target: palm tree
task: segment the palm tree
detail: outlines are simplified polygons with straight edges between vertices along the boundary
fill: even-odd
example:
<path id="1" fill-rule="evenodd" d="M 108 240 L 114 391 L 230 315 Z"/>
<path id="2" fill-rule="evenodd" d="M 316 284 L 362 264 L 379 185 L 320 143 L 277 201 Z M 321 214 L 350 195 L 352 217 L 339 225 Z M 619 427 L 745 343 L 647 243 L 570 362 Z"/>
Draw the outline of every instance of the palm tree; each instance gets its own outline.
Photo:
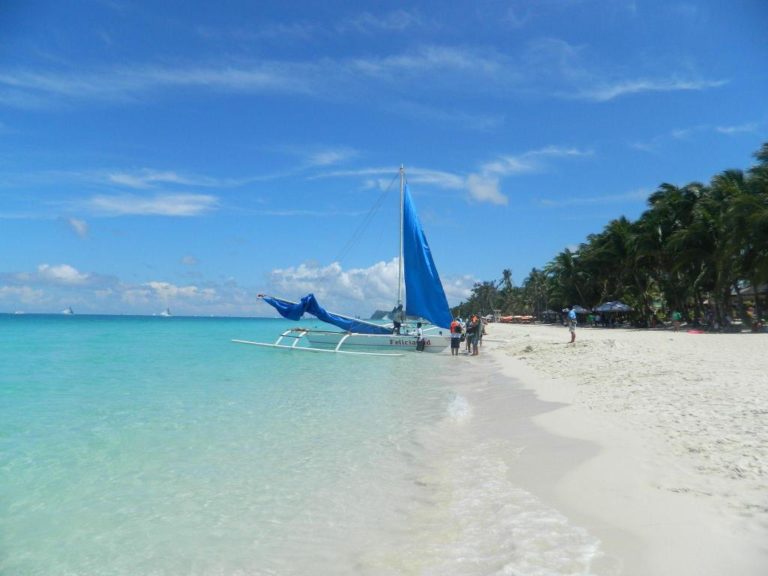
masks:
<path id="1" fill-rule="evenodd" d="M 756 318 L 761 317 L 760 301 L 756 293 L 757 287 L 768 282 L 768 144 L 766 144 L 755 155 L 761 163 L 749 170 L 743 183 L 742 193 L 733 200 L 730 213 L 735 231 L 739 241 L 738 265 L 741 278 L 746 279 L 755 292 Z M 740 305 L 742 317 L 746 317 L 739 292 Z"/>
<path id="2" fill-rule="evenodd" d="M 682 312 L 689 318 L 692 309 L 697 318 L 703 310 L 707 298 L 717 321 L 721 323 L 730 310 L 731 292 L 735 287 L 742 311 L 740 289 L 748 284 L 754 287 L 768 283 L 768 142 L 755 155 L 759 163 L 748 171 L 728 170 L 714 176 L 708 186 L 695 182 L 679 187 L 664 182 L 648 199 L 648 208 L 635 223 L 624 217 L 611 221 L 600 233 L 590 235 L 577 250 L 564 249 L 541 271 L 534 268 L 519 289 L 513 285 L 511 269 L 505 269 L 499 282 L 485 282 L 476 284 L 469 302 L 475 311 L 499 308 L 509 312 L 539 313 L 550 302 L 590 305 L 605 299 L 622 299 L 650 314 L 657 300 Z"/>
<path id="3" fill-rule="evenodd" d="M 531 313 L 539 320 L 542 318 L 542 313 L 547 309 L 549 297 L 548 277 L 544 272 L 533 268 L 526 279 L 523 284 L 523 299 L 527 307 L 520 312 Z"/>
<path id="4" fill-rule="evenodd" d="M 584 283 L 583 275 L 580 271 L 577 264 L 579 255 L 567 248 L 556 256 L 554 260 L 545 267 L 545 272 L 552 278 L 554 286 L 553 291 L 553 296 L 559 299 L 562 304 L 566 304 L 578 302 L 585 302 L 582 287 Z"/>
<path id="5" fill-rule="evenodd" d="M 665 305 L 681 312 L 687 316 L 687 302 L 693 298 L 693 283 L 696 275 L 690 273 L 691 270 L 682 265 L 677 252 L 670 243 L 670 239 L 675 233 L 688 227 L 692 221 L 693 208 L 701 193 L 701 186 L 694 183 L 681 188 L 664 182 L 648 199 L 650 209 L 641 215 L 636 227 L 638 259 L 647 273 L 651 275 Z"/>

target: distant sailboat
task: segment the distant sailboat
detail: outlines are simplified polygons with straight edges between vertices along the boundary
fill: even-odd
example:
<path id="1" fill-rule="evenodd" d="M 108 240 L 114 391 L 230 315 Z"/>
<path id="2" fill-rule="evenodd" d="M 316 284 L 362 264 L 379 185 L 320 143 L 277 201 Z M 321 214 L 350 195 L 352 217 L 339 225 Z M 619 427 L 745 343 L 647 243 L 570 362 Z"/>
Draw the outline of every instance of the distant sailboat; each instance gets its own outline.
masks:
<path id="1" fill-rule="evenodd" d="M 66 309 L 62 310 L 61 314 L 66 315 L 73 315 L 74 313 L 72 308 L 68 306 Z"/>
<path id="2" fill-rule="evenodd" d="M 161 311 L 160 316 L 165 317 L 171 317 L 172 315 L 169 308 L 167 308 L 162 312 Z"/>

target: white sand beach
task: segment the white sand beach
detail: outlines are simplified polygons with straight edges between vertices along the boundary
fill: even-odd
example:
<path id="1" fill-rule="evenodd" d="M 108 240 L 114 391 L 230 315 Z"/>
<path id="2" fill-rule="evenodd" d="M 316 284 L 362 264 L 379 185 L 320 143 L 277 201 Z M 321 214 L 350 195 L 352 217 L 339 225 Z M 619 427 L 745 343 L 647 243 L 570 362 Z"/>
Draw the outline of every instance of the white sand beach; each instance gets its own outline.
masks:
<path id="1" fill-rule="evenodd" d="M 538 441 L 533 434 L 525 459 L 521 457 L 516 480 L 599 538 L 608 562 L 592 564 L 593 573 L 652 576 L 717 575 L 768 575 L 768 350 L 768 334 L 692 334 L 685 331 L 579 328 L 575 345 L 568 344 L 569 332 L 560 326 L 490 324 L 480 357 L 465 360 L 475 363 L 491 362 L 545 401 L 558 403 L 558 407 L 533 418 L 541 430 Z M 568 455 L 567 440 L 588 441 L 595 450 L 580 449 L 575 463 Z"/>

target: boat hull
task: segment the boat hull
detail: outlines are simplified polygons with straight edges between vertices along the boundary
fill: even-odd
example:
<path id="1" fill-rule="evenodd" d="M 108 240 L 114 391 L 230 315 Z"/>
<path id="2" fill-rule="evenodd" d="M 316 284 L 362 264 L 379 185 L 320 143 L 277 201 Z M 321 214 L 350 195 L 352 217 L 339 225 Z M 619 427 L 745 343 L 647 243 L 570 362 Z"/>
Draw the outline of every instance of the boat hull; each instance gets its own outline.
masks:
<path id="1" fill-rule="evenodd" d="M 416 350 L 417 340 L 416 335 L 378 334 L 351 334 L 340 332 L 308 332 L 306 338 L 312 346 L 335 347 L 346 337 L 341 347 L 371 350 L 385 350 L 401 351 Z M 425 333 L 424 337 L 425 343 L 424 352 L 440 353 L 450 345 L 450 336 L 446 335 Z"/>

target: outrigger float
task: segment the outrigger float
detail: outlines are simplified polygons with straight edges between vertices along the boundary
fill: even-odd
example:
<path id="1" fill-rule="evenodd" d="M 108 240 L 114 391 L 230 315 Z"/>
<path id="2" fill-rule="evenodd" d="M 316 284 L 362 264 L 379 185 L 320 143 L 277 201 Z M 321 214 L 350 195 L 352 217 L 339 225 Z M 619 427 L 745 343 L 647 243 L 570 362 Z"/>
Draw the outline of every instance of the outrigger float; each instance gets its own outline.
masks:
<path id="1" fill-rule="evenodd" d="M 370 352 L 347 350 L 341 350 L 342 346 L 354 335 L 350 333 L 341 333 L 330 331 L 322 331 L 303 328 L 292 328 L 282 333 L 278 338 L 275 343 L 265 343 L 234 339 L 233 342 L 271 348 L 284 349 L 284 350 L 357 355 L 390 356 L 403 356 L 406 352 Z M 333 348 L 325 348 L 315 347 L 311 345 L 305 346 L 301 346 L 300 344 L 304 338 L 309 342 L 308 334 L 316 335 L 326 335 L 339 341 Z M 294 339 L 290 345 L 281 343 L 285 339 Z M 343 334 L 340 338 L 338 334 Z"/>

